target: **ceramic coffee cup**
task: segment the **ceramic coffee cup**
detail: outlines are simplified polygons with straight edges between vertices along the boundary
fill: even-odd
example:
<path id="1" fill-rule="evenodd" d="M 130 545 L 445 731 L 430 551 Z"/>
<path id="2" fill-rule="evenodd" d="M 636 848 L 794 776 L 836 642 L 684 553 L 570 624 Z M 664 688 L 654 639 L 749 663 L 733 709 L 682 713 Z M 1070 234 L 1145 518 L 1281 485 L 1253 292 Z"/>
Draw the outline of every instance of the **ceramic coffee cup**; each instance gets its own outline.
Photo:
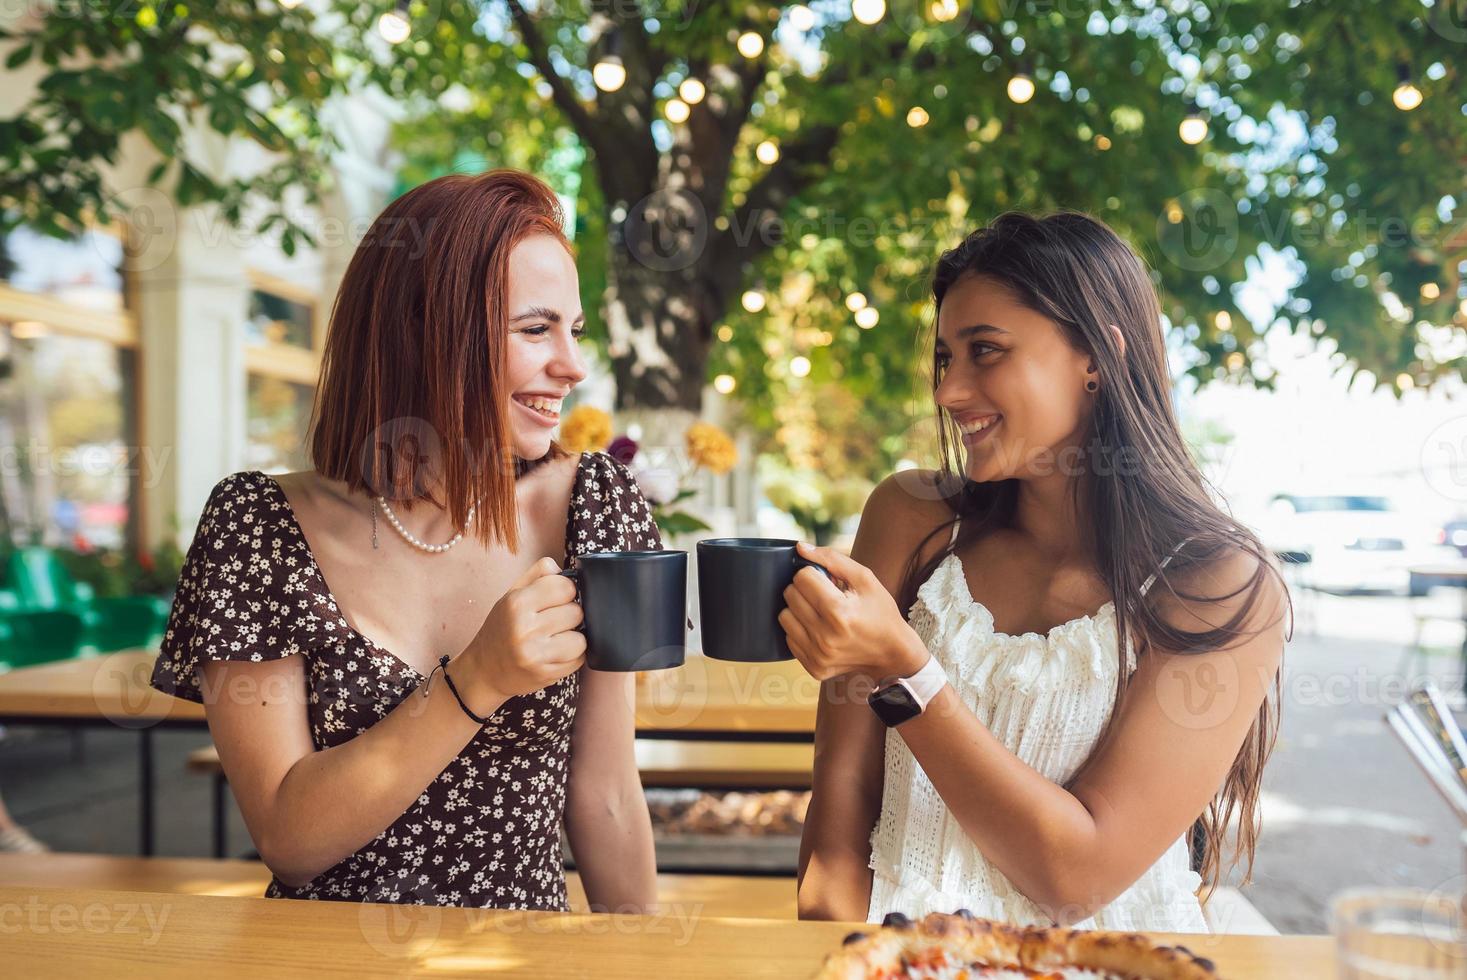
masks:
<path id="1" fill-rule="evenodd" d="M 559 573 L 577 583 L 577 599 L 584 613 L 579 629 L 586 634 L 588 666 L 593 670 L 622 672 L 665 669 L 683 665 L 689 624 L 686 613 L 687 551 L 646 551 L 594 552 L 572 557 L 572 565 Z"/>
<path id="2" fill-rule="evenodd" d="M 787 606 L 783 594 L 799 569 L 810 565 L 830 577 L 830 573 L 822 566 L 797 554 L 795 540 L 762 538 L 717 538 L 697 542 L 698 591 L 704 654 L 715 659 L 743 662 L 771 662 L 792 659 L 783 627 L 778 622 L 779 613 Z"/>

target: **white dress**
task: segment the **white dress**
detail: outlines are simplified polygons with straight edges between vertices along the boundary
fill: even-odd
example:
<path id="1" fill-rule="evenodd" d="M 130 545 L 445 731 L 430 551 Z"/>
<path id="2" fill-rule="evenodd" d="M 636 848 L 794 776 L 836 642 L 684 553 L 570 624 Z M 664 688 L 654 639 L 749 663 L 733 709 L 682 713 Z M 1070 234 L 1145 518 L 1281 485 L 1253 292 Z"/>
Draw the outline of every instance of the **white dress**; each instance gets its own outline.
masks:
<path id="1" fill-rule="evenodd" d="M 998 740 L 1036 771 L 1060 785 L 1066 782 L 1089 755 L 1113 709 L 1118 663 L 1114 603 L 1051 629 L 1047 635 L 996 633 L 992 614 L 970 595 L 959 556 L 951 552 L 919 589 L 908 620 L 944 668 L 956 693 Z M 979 916 L 1025 924 L 1051 925 L 1044 911 L 1020 892 L 976 847 L 951 813 L 896 730 L 886 732 L 883 797 L 880 816 L 871 836 L 870 866 L 874 874 L 867 920 L 876 922 L 895 910 L 911 917 L 966 908 Z M 1141 931 L 1209 932 L 1196 891 L 1202 879 L 1190 868 L 1188 834 L 1182 836 L 1120 896 L 1073 927 Z M 1136 658 L 1128 643 L 1127 671 L 1135 670 Z"/>

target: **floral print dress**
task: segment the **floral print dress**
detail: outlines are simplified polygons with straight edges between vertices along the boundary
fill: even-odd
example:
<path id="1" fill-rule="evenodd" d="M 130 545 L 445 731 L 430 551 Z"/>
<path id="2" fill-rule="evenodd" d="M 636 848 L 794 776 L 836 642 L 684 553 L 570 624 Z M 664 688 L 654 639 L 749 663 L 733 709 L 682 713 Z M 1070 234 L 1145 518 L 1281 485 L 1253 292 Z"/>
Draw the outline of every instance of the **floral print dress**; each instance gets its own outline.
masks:
<path id="1" fill-rule="evenodd" d="M 373 726 L 425 680 L 423 674 L 351 627 L 338 608 L 279 483 L 261 471 L 228 475 L 212 489 L 186 557 L 151 682 L 160 691 L 203 703 L 198 665 L 205 660 L 263 661 L 298 655 L 306 657 L 309 726 L 317 750 L 343 744 Z M 265 897 L 554 910 L 568 909 L 560 837 L 580 676 L 576 672 L 539 691 L 509 698 L 402 815 L 362 848 L 297 889 L 272 878 Z M 595 551 L 662 550 L 661 535 L 627 466 L 605 453 L 591 452 L 579 458 L 566 525 L 566 558 Z"/>

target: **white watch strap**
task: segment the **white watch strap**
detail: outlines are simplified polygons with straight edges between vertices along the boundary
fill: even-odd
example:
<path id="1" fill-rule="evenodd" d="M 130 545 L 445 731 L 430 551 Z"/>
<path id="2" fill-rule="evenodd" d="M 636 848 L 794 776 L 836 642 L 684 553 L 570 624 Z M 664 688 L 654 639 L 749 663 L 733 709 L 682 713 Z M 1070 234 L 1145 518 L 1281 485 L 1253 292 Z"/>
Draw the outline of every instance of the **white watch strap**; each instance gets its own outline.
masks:
<path id="1" fill-rule="evenodd" d="M 903 679 L 905 684 L 912 692 L 924 709 L 927 705 L 948 683 L 947 675 L 936 657 L 930 655 L 928 661 L 915 674 Z"/>

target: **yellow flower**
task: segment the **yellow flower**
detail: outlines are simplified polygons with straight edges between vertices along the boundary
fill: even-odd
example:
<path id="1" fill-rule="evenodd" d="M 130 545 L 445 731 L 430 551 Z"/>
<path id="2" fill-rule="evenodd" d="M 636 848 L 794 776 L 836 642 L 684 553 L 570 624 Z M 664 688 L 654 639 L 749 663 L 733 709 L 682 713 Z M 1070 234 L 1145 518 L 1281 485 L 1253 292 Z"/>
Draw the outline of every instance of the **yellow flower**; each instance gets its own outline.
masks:
<path id="1" fill-rule="evenodd" d="M 718 474 L 727 473 L 737 461 L 737 452 L 733 442 L 728 435 L 715 425 L 705 422 L 696 422 L 690 426 L 686 434 L 686 443 L 690 457 L 698 464 Z"/>
<path id="2" fill-rule="evenodd" d="M 604 450 L 610 443 L 613 433 L 612 419 L 606 412 L 589 405 L 581 405 L 569 412 L 561 422 L 559 442 L 562 447 L 574 453 Z"/>

